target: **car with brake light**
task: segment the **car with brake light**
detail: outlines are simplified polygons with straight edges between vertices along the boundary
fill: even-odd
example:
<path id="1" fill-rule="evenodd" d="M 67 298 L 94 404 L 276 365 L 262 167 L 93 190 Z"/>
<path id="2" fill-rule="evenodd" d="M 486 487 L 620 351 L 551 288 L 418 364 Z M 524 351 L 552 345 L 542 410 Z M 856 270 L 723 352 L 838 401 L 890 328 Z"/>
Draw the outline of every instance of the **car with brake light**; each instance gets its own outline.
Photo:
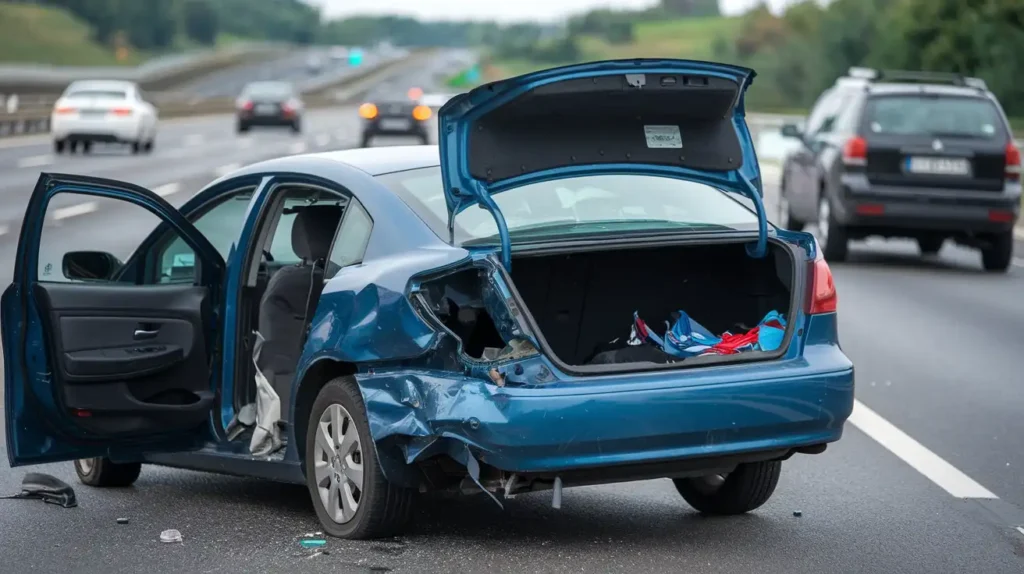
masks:
<path id="1" fill-rule="evenodd" d="M 980 250 L 984 269 L 991 272 L 1007 272 L 1013 259 L 1014 227 L 1020 215 L 1021 189 L 1021 153 L 1001 105 L 981 79 L 952 74 L 854 68 L 820 96 L 803 130 L 788 124 L 782 134 L 802 143 L 784 162 L 779 206 L 781 226 L 794 231 L 813 224 L 827 260 L 840 262 L 847 257 L 849 241 L 873 236 L 915 239 L 923 255 L 937 254 L 947 240 Z"/>
<path id="2" fill-rule="evenodd" d="M 277 81 L 259 81 L 246 84 L 236 102 L 237 133 L 246 133 L 253 127 L 285 127 L 297 134 L 301 132 L 304 103 L 291 82 Z"/>
<path id="3" fill-rule="evenodd" d="M 734 515 L 754 511 L 770 498 L 790 456 L 820 453 L 840 438 L 854 403 L 854 366 L 838 345 L 837 286 L 812 234 L 777 229 L 766 220 L 759 165 L 742 110 L 753 70 L 732 65 L 665 59 L 584 63 L 515 77 L 456 96 L 439 111 L 439 145 L 355 149 L 270 159 L 221 176 L 177 209 L 149 190 L 125 182 L 65 174 L 42 173 L 27 209 L 11 284 L 1 299 L 8 455 L 12 467 L 72 460 L 83 483 L 99 487 L 133 484 L 145 463 L 305 484 L 325 533 L 354 540 L 392 535 L 408 526 L 421 491 L 452 491 L 486 496 L 498 505 L 520 493 L 547 491 L 557 509 L 565 487 L 654 479 L 670 479 L 683 500 L 704 514 Z M 123 203 L 158 218 L 123 253 L 48 242 L 47 206 L 67 193 Z"/>
<path id="4" fill-rule="evenodd" d="M 155 106 L 149 102 L 140 87 L 134 82 L 114 80 L 82 80 L 71 83 L 56 101 L 51 115 L 50 129 L 55 153 L 91 152 L 95 143 L 129 145 L 133 154 L 152 152 L 158 128 L 158 112 Z"/>
<path id="5" fill-rule="evenodd" d="M 412 98 L 379 98 L 374 101 L 364 103 L 357 109 L 362 122 L 361 135 L 361 147 L 369 147 L 376 137 L 417 137 L 424 146 L 430 143 L 429 131 L 429 121 L 433 115 L 433 109 Z"/>

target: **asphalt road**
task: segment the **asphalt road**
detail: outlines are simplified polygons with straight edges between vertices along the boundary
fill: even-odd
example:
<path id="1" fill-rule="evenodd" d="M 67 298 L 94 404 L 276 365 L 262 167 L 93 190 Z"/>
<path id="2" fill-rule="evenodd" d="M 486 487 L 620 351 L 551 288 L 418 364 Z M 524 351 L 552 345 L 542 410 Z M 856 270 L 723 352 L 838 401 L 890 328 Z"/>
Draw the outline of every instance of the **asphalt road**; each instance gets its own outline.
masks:
<path id="1" fill-rule="evenodd" d="M 1024 336 L 1024 268 L 1019 263 L 1006 275 L 985 275 L 975 252 L 948 245 L 936 258 L 920 259 L 912 243 L 871 242 L 856 245 L 849 263 L 833 265 L 840 296 L 841 342 L 856 364 L 859 405 L 843 439 L 819 456 L 797 456 L 786 463 L 777 494 L 761 509 L 746 517 L 705 519 L 688 508 L 667 480 L 566 490 L 561 510 L 550 509 L 550 494 L 523 495 L 507 502 L 503 512 L 483 497 L 427 498 L 412 532 L 398 539 L 373 542 L 328 541 L 326 556 L 300 549 L 297 538 L 318 528 L 306 490 L 259 481 L 147 466 L 135 487 L 119 490 L 94 490 L 78 484 L 70 464 L 9 469 L 0 453 L 0 492 L 15 492 L 25 471 L 38 470 L 58 476 L 76 487 L 80 507 L 68 510 L 31 501 L 0 501 L 0 572 L 46 572 L 543 572 L 988 573 L 1024 573 L 1024 472 L 1024 374 Z M 127 180 L 162 191 L 177 204 L 219 173 L 265 157 L 354 146 L 358 137 L 354 108 L 311 112 L 304 135 L 264 132 L 237 138 L 230 118 L 206 118 L 165 124 L 153 156 L 130 156 L 119 150 L 90 156 L 27 160 L 48 155 L 48 143 L 28 140 L 0 149 L 0 221 L 7 221 L 8 232 L 0 237 L 0 281 L 7 284 L 16 247 L 16 222 L 40 170 L 87 173 Z M 61 220 L 63 238 L 125 250 L 149 226 L 99 208 Z M 166 545 L 156 541 L 161 530 L 179 528 L 185 543 Z M 773 205 L 777 190 L 766 170 L 768 204 Z M 411 76 L 394 84 L 421 85 L 423 78 Z"/>

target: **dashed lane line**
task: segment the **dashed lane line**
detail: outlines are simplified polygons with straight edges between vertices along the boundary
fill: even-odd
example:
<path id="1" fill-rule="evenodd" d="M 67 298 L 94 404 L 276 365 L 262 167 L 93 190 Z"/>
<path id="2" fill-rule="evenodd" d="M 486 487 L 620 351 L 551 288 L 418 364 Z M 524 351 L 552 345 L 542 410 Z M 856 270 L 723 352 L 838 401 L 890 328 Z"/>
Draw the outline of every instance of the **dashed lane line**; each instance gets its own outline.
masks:
<path id="1" fill-rule="evenodd" d="M 319 147 L 324 147 L 329 143 L 331 138 L 329 134 L 318 134 L 315 139 L 316 145 Z"/>
<path id="2" fill-rule="evenodd" d="M 154 188 L 152 191 L 156 194 L 162 197 L 167 197 L 174 194 L 178 192 L 181 188 L 180 184 L 176 182 L 165 184 Z"/>
<path id="3" fill-rule="evenodd" d="M 214 170 L 214 173 L 219 177 L 223 176 L 236 170 L 242 166 L 238 163 L 230 163 L 219 167 Z"/>
<path id="4" fill-rule="evenodd" d="M 304 153 L 308 147 L 305 142 L 296 142 L 290 146 L 289 151 L 292 155 Z"/>
<path id="5" fill-rule="evenodd" d="M 22 158 L 17 161 L 17 167 L 22 168 L 39 167 L 49 165 L 54 162 L 54 156 L 47 154 L 39 155 Z"/>
<path id="6" fill-rule="evenodd" d="M 859 401 L 855 400 L 852 414 L 848 420 L 854 426 L 887 449 L 899 458 L 954 497 L 962 499 L 998 499 L 996 495 L 889 422 Z"/>
<path id="7" fill-rule="evenodd" d="M 70 206 L 54 210 L 52 217 L 53 220 L 58 221 L 94 212 L 98 209 L 98 204 L 95 202 L 87 202 Z"/>

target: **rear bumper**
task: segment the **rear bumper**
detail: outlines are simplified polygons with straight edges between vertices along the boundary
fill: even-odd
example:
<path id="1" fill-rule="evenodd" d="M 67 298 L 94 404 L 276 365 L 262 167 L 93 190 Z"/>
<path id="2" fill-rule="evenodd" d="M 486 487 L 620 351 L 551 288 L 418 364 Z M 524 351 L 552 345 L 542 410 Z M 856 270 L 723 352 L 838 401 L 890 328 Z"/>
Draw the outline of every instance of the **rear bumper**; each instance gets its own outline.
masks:
<path id="1" fill-rule="evenodd" d="M 301 119 L 298 114 L 285 115 L 281 114 L 277 115 L 260 115 L 250 114 L 248 115 L 238 115 L 238 122 L 240 125 L 251 126 L 291 126 L 300 123 Z"/>
<path id="2" fill-rule="evenodd" d="M 107 142 L 131 142 L 139 139 L 141 131 L 141 121 L 139 117 L 86 119 L 60 117 L 54 116 L 51 120 L 51 132 L 54 140 L 98 141 Z"/>
<path id="3" fill-rule="evenodd" d="M 856 234 L 857 228 L 867 232 L 879 231 L 936 232 L 952 235 L 965 234 L 969 235 L 998 233 L 1011 231 L 1020 215 L 1021 185 L 1008 185 L 1001 191 L 988 191 L 953 189 L 934 189 L 915 187 L 880 186 L 871 184 L 863 174 L 844 174 L 841 180 L 841 186 L 833 205 L 833 213 L 838 222 L 850 228 Z"/>
<path id="4" fill-rule="evenodd" d="M 402 117 L 400 118 L 393 118 L 383 117 L 368 121 L 364 121 L 363 128 L 363 132 L 364 136 L 410 136 L 425 137 L 427 134 L 427 129 L 426 122 L 422 122 L 414 119 Z M 394 128 L 387 125 L 388 120 L 405 120 L 408 119 L 408 127 L 402 128 Z"/>
<path id="5" fill-rule="evenodd" d="M 854 370 L 850 362 L 836 345 L 807 345 L 804 355 L 771 362 L 704 369 L 568 380 L 541 387 L 500 387 L 471 378 L 453 380 L 449 372 L 360 375 L 359 380 L 375 442 L 379 445 L 398 445 L 407 463 L 446 453 L 454 456 L 468 448 L 481 462 L 506 472 L 545 473 L 607 468 L 609 478 L 619 467 L 728 458 L 740 462 L 778 458 L 807 447 L 822 445 L 839 440 L 854 402 Z M 551 368 L 543 359 L 534 357 L 521 362 L 528 376 L 532 369 Z"/>

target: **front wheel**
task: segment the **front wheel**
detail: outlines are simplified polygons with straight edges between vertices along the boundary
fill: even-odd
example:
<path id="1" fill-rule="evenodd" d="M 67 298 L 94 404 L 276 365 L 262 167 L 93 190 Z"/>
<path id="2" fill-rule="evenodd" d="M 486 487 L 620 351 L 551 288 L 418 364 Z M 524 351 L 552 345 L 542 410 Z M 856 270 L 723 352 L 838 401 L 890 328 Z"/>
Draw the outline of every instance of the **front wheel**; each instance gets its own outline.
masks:
<path id="1" fill-rule="evenodd" d="M 53 145 L 54 151 L 56 154 L 60 154 L 64 153 L 67 144 L 65 140 L 54 140 Z"/>
<path id="2" fill-rule="evenodd" d="M 741 464 L 732 472 L 725 475 L 710 475 L 702 477 L 673 479 L 676 489 L 688 504 L 701 513 L 713 515 L 734 515 L 746 513 L 758 508 L 768 501 L 777 486 L 781 471 L 781 461 L 764 462 Z"/>
<path id="3" fill-rule="evenodd" d="M 98 487 L 124 487 L 132 485 L 138 478 L 141 472 L 141 463 L 115 463 L 104 457 L 97 457 L 74 460 L 76 473 L 83 484 Z"/>
<path id="4" fill-rule="evenodd" d="M 396 534 L 410 521 L 416 491 L 389 484 L 378 462 L 358 384 L 353 377 L 340 377 L 325 384 L 313 404 L 306 433 L 305 466 L 306 481 L 316 512 L 325 532 L 332 536 L 349 539 L 370 539 Z"/>
<path id="5" fill-rule="evenodd" d="M 989 272 L 1007 272 L 1012 261 L 1012 256 L 1014 239 L 1012 231 L 1006 231 L 991 237 L 990 242 L 986 247 L 982 248 L 982 260 L 984 269 Z"/>
<path id="6" fill-rule="evenodd" d="M 916 239 L 920 250 L 923 255 L 935 255 L 940 251 L 944 243 L 944 238 L 938 237 L 924 237 Z"/>

